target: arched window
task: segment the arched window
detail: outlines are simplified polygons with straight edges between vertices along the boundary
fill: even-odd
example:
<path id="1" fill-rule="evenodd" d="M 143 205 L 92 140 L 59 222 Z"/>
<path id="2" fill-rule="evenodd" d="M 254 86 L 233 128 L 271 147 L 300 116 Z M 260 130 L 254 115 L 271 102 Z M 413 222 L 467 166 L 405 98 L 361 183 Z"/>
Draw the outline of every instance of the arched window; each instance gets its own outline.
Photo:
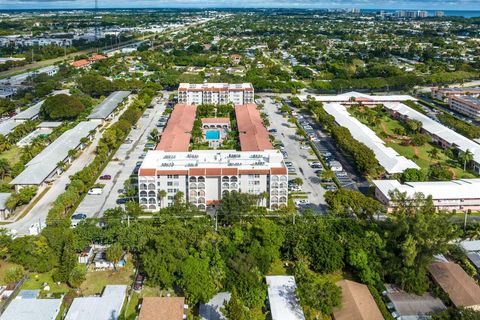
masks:
<path id="1" fill-rule="evenodd" d="M 198 189 L 205 189 L 205 184 L 203 183 L 198 183 Z"/>
<path id="2" fill-rule="evenodd" d="M 192 176 L 189 178 L 189 182 L 196 182 L 197 180 L 197 178 Z"/>
<path id="3" fill-rule="evenodd" d="M 156 206 L 154 205 L 149 205 L 149 209 L 156 210 Z"/>
<path id="4" fill-rule="evenodd" d="M 147 185 L 145 183 L 141 183 L 140 186 L 140 190 L 146 190 L 147 189 Z"/>
<path id="5" fill-rule="evenodd" d="M 147 204 L 148 200 L 147 202 L 147 198 L 140 198 L 140 204 Z"/>
<path id="6" fill-rule="evenodd" d="M 199 182 L 205 182 L 205 177 L 198 177 L 197 180 Z"/>
<path id="7" fill-rule="evenodd" d="M 146 197 L 147 195 L 147 191 L 140 191 L 140 197 Z"/>
<path id="8" fill-rule="evenodd" d="M 156 199 L 154 198 L 149 198 L 149 199 L 148 203 L 151 204 L 156 204 Z"/>
<path id="9" fill-rule="evenodd" d="M 148 194 L 149 197 L 156 197 L 156 195 L 155 191 L 149 191 Z"/>
<path id="10" fill-rule="evenodd" d="M 148 186 L 148 190 L 155 190 L 156 188 L 155 184 L 153 183 L 149 183 Z"/>
<path id="11" fill-rule="evenodd" d="M 230 182 L 238 182 L 238 178 L 236 176 L 232 176 L 230 179 Z"/>
<path id="12" fill-rule="evenodd" d="M 206 208 L 204 204 L 200 204 L 199 206 L 198 204 L 198 209 L 201 210 L 205 210 Z"/>
<path id="13" fill-rule="evenodd" d="M 229 177 L 227 176 L 223 176 L 222 178 L 222 182 L 229 182 Z"/>
<path id="14" fill-rule="evenodd" d="M 196 189 L 197 188 L 197 184 L 195 183 L 190 183 L 189 186 L 190 189 Z"/>

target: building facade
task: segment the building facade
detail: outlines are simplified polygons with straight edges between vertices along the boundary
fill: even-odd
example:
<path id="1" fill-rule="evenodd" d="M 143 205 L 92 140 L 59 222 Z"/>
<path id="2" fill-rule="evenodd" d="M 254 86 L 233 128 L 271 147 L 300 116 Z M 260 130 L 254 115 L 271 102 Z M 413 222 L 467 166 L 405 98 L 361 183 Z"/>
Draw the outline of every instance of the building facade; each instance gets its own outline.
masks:
<path id="1" fill-rule="evenodd" d="M 408 198 L 412 198 L 417 194 L 422 194 L 426 197 L 431 196 L 435 207 L 440 210 L 452 211 L 457 210 L 463 211 L 470 210 L 475 211 L 480 210 L 480 179 L 464 179 L 460 180 L 423 182 L 407 182 L 403 184 L 396 180 L 374 180 L 373 183 L 375 186 L 375 196 L 381 202 L 391 211 L 395 205 L 391 200 L 391 192 L 397 190 L 402 193 L 406 194 Z"/>
<path id="2" fill-rule="evenodd" d="M 480 99 L 473 96 L 462 95 L 460 96 L 449 96 L 449 107 L 453 110 L 474 119 L 480 118 Z"/>
<path id="3" fill-rule="evenodd" d="M 155 150 L 148 153 L 138 173 L 139 193 L 140 206 L 147 211 L 157 211 L 173 204 L 175 195 L 180 191 L 184 194 L 185 200 L 193 204 L 201 210 L 218 205 L 223 195 L 228 192 L 234 191 L 259 195 L 259 205 L 267 208 L 274 209 L 286 206 L 288 197 L 288 173 L 281 153 L 276 150 L 267 150 L 255 152 L 247 152 L 227 150 L 197 150 L 189 152 L 167 152 Z M 165 190 L 166 196 L 162 198 L 161 190 Z"/>
<path id="4" fill-rule="evenodd" d="M 431 88 L 431 94 L 432 98 L 439 100 L 446 101 L 449 97 L 453 96 L 470 95 L 480 95 L 480 87 L 476 87 L 474 88 Z"/>
<path id="5" fill-rule="evenodd" d="M 254 91 L 253 86 L 249 83 L 236 84 L 216 83 L 195 84 L 181 83 L 178 90 L 178 102 L 181 104 L 195 105 L 206 104 L 225 104 L 232 103 L 235 105 L 249 104 L 254 103 Z"/>

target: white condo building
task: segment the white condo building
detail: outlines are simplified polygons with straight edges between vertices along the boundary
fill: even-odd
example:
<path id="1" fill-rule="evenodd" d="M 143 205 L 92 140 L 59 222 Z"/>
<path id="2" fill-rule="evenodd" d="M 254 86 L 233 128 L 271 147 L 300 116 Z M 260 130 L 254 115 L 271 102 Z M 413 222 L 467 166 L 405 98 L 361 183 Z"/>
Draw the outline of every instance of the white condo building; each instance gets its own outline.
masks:
<path id="1" fill-rule="evenodd" d="M 182 192 L 185 196 L 185 200 L 204 210 L 208 207 L 218 205 L 223 195 L 227 192 L 234 191 L 259 195 L 265 193 L 269 195 L 258 204 L 273 209 L 287 205 L 288 191 L 288 173 L 281 153 L 276 150 L 266 150 L 254 152 L 227 150 L 197 150 L 189 152 L 168 152 L 156 150 L 149 152 L 143 162 L 138 174 L 139 196 L 140 204 L 145 211 L 155 211 L 173 204 L 175 194 Z M 159 190 L 163 190 L 167 193 L 165 198 L 159 199 Z"/>
<path id="2" fill-rule="evenodd" d="M 218 83 L 208 83 L 200 84 L 180 83 L 178 91 L 178 102 L 181 104 L 195 105 L 206 104 L 225 104 L 232 103 L 235 105 L 249 104 L 254 103 L 254 91 L 253 86 L 249 83 L 236 84 Z"/>

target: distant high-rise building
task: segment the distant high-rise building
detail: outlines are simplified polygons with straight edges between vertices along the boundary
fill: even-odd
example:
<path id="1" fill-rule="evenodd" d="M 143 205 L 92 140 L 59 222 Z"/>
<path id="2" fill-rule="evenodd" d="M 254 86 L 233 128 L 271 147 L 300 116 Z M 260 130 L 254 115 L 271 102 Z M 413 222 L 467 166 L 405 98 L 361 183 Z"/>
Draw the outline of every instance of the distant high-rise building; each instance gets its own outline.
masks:
<path id="1" fill-rule="evenodd" d="M 444 17 L 445 13 L 444 15 L 444 11 L 436 11 L 435 13 L 435 17 Z"/>
<path id="2" fill-rule="evenodd" d="M 358 8 L 352 8 L 350 11 L 350 12 L 356 14 L 358 14 L 362 11 Z"/>
<path id="3" fill-rule="evenodd" d="M 215 83 L 195 84 L 181 83 L 178 90 L 178 97 L 179 103 L 199 105 L 200 104 L 225 104 L 232 103 L 236 105 L 247 104 L 254 103 L 254 89 L 250 83 L 237 84 Z"/>
<path id="4" fill-rule="evenodd" d="M 429 17 L 428 16 L 428 12 L 426 11 L 418 11 L 417 13 L 418 17 L 423 18 Z"/>

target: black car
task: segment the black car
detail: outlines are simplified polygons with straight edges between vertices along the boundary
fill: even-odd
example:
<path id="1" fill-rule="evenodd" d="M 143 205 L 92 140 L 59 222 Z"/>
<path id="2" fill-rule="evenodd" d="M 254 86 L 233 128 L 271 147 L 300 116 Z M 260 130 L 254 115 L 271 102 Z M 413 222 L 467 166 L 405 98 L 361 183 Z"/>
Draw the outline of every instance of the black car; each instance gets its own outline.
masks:
<path id="1" fill-rule="evenodd" d="M 273 129 L 275 128 L 268 130 L 270 133 L 276 133 L 277 131 L 277 129 Z"/>
<path id="2" fill-rule="evenodd" d="M 76 213 L 78 214 L 73 214 L 71 217 L 72 220 L 82 220 L 87 218 L 87 215 L 82 213 Z"/>
<path id="3" fill-rule="evenodd" d="M 121 199 L 117 199 L 116 202 L 118 204 L 124 204 L 128 202 L 128 199 L 126 198 L 119 198 Z"/>

